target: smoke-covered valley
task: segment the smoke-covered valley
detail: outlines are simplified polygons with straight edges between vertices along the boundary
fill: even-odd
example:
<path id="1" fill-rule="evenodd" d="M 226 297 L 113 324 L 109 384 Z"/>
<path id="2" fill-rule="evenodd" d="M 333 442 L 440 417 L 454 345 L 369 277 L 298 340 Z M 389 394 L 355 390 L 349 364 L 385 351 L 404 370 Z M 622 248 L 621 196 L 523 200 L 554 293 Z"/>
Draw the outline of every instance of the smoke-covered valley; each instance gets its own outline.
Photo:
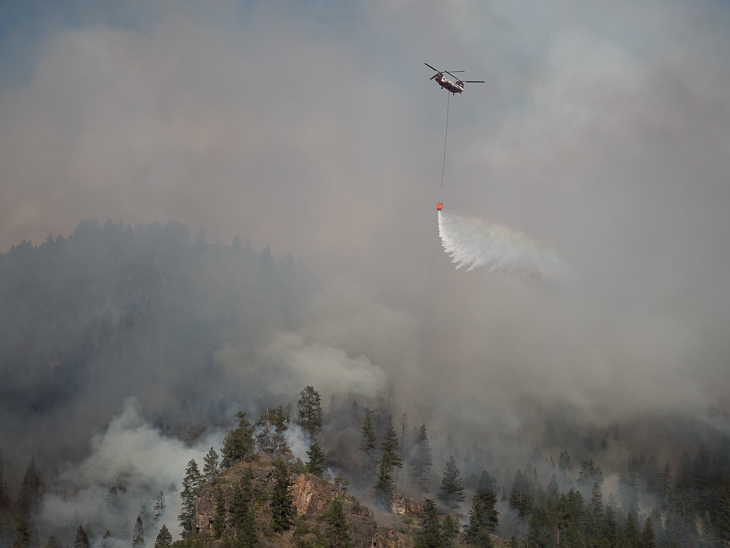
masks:
<path id="1" fill-rule="evenodd" d="M 388 425 L 396 424 L 406 456 L 412 452 L 420 423 L 428 426 L 434 459 L 432 486 L 436 486 L 446 461 L 454 455 L 471 490 L 484 469 L 509 493 L 515 470 L 533 468 L 546 485 L 564 451 L 573 461 L 564 471 L 577 480 L 580 462 L 592 458 L 605 472 L 605 494 L 619 495 L 620 477 L 627 477 L 629 459 L 643 458 L 633 471 L 645 511 L 652 507 L 657 491 L 646 480 L 667 464 L 676 472 L 682 453 L 709 449 L 715 468 L 727 460 L 730 437 L 728 414 L 715 406 L 689 413 L 680 408 L 642 409 L 597 419 L 597 410 L 548 393 L 512 390 L 513 402 L 490 401 L 497 393 L 485 388 L 483 399 L 455 399 L 452 384 L 488 381 L 491 376 L 475 368 L 465 380 L 434 366 L 422 339 L 425 328 L 413 314 L 383 303 L 363 279 L 322 280 L 289 254 L 277 262 L 268 248 L 255 253 L 247 240 L 236 237 L 232 245 L 208 243 L 203 229 L 190 240 L 187 226 L 175 222 L 134 226 L 83 220 L 70 237 L 50 237 L 38 247 L 25 241 L 0 256 L 2 311 L 0 447 L 5 467 L 4 495 L 8 509 L 21 510 L 31 459 L 43 484 L 33 515 L 39 534 L 72 538 L 78 523 L 86 526 L 99 541 L 98 523 L 124 543 L 138 514 L 149 524 L 156 495 L 164 495 L 168 510 L 153 530 L 165 523 L 171 531 L 178 531 L 179 491 L 186 463 L 193 458 L 200 463 L 211 446 L 220 449 L 224 434 L 235 425 L 234 413 L 245 410 L 253 421 L 267 409 L 282 405 L 294 419 L 299 392 L 309 384 L 322 394 L 324 422 L 320 438 L 328 467 L 350 479 L 354 493 L 367 496 L 371 486 L 362 471 L 362 421 L 370 413 L 378 440 L 382 440 Z M 424 495 L 409 481 L 409 458 L 398 476 L 398 486 L 418 499 Z M 292 422 L 290 442 L 295 456 L 305 460 L 308 447 Z M 505 506 L 501 523 L 507 533 L 519 522 Z M 646 459 L 651 457 L 654 468 L 647 472 Z"/>

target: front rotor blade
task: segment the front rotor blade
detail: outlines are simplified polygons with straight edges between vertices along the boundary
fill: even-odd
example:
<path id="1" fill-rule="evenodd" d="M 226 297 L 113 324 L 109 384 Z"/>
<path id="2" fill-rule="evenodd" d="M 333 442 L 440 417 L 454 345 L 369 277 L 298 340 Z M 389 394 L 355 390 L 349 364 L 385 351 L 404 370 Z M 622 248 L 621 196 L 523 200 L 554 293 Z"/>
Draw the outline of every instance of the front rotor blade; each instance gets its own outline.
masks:
<path id="1" fill-rule="evenodd" d="M 439 72 L 439 71 L 427 63 L 423 63 L 427 66 L 433 70 L 437 72 Z"/>
<path id="2" fill-rule="evenodd" d="M 449 74 L 453 77 L 459 79 L 451 73 L 454 72 L 466 72 L 462 70 L 458 71 L 454 71 L 448 72 L 450 71 L 443 71 L 446 72 L 448 74 Z"/>

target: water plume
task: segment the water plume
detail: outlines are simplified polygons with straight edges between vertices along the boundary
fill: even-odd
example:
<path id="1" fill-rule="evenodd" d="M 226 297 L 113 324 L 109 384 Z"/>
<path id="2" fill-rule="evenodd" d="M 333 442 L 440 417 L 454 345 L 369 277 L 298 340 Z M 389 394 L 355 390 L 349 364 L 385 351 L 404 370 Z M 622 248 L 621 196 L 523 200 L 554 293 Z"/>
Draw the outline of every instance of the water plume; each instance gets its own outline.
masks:
<path id="1" fill-rule="evenodd" d="M 438 216 L 439 233 L 444 250 L 456 265 L 456 269 L 466 266 L 468 271 L 487 266 L 489 272 L 500 270 L 510 274 L 515 274 L 527 278 L 532 277 L 552 281 L 563 281 L 572 277 L 572 267 L 558 258 L 551 250 L 543 248 L 523 233 L 515 231 L 503 225 L 473 218 L 469 218 L 439 211 Z"/>

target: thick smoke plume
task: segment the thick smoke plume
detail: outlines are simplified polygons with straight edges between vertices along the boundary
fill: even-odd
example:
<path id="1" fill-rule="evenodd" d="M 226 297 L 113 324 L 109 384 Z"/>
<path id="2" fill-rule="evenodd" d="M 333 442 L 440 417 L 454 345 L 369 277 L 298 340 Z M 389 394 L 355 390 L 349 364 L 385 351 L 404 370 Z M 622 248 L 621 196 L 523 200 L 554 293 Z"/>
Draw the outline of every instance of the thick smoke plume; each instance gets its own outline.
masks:
<path id="1" fill-rule="evenodd" d="M 468 271 L 487 266 L 489 272 L 501 270 L 511 274 L 516 274 L 526 277 L 536 276 L 542 280 L 561 281 L 570 278 L 572 270 L 570 266 L 556 257 L 550 250 L 541 247 L 523 233 L 514 231 L 503 225 L 472 218 L 468 218 L 438 211 L 439 234 L 445 251 L 456 265 L 456 270 L 466 265 Z"/>

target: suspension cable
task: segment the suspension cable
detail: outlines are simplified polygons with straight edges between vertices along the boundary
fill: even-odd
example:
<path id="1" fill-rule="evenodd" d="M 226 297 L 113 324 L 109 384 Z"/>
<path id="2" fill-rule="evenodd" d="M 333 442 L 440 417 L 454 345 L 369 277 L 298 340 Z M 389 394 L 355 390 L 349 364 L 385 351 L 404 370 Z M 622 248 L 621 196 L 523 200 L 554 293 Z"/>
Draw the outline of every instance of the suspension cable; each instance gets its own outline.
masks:
<path id="1" fill-rule="evenodd" d="M 442 170 L 441 192 L 441 196 L 443 192 L 443 187 L 445 168 L 445 163 L 447 146 L 448 128 L 449 109 L 450 101 L 450 96 L 451 94 L 447 92 L 447 108 L 446 123 L 444 144 L 444 148 Z"/>

